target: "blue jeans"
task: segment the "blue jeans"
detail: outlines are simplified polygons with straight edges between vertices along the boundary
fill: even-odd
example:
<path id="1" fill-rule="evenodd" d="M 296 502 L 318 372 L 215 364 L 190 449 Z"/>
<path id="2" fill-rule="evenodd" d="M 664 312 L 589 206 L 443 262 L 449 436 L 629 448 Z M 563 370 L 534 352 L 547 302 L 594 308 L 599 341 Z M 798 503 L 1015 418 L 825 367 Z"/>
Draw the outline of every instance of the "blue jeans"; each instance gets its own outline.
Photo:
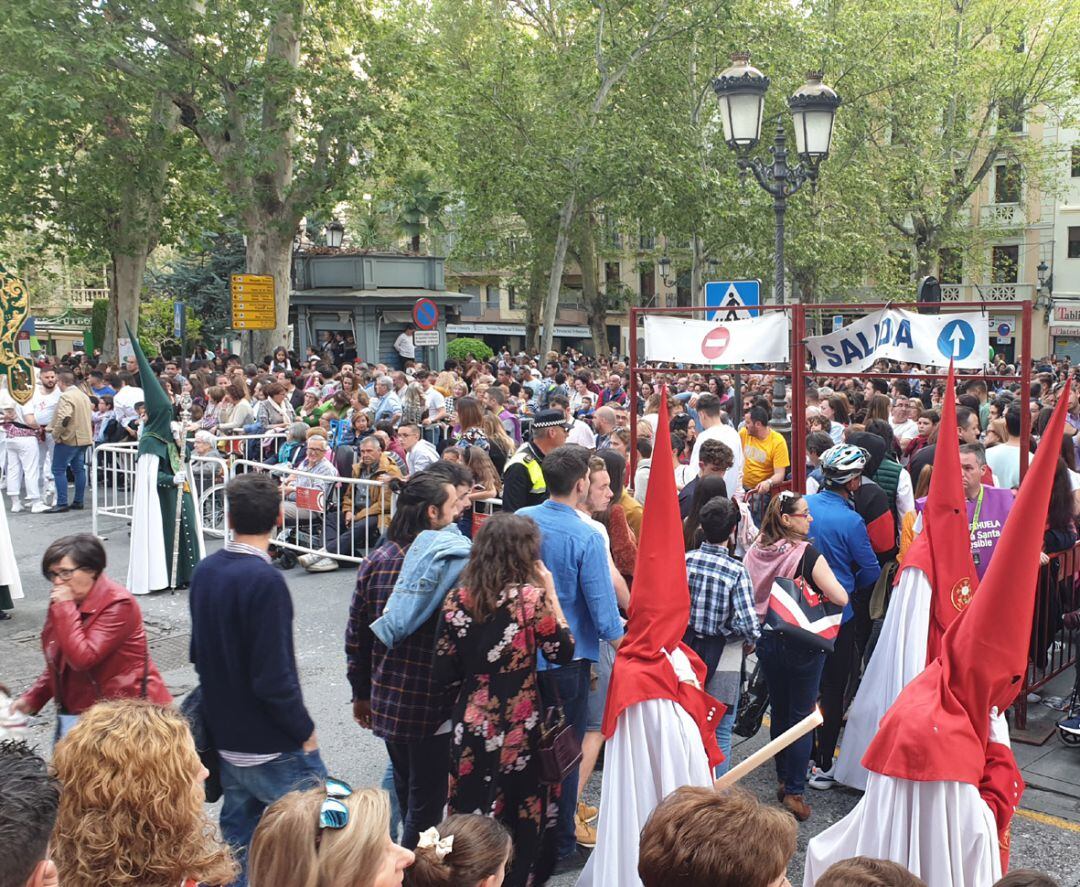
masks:
<path id="1" fill-rule="evenodd" d="M 577 660 L 565 666 L 552 668 L 538 672 L 539 689 L 544 707 L 561 706 L 566 720 L 573 728 L 579 739 L 584 737 L 591 676 L 591 662 L 587 660 Z M 555 859 L 562 860 L 576 851 L 576 830 L 575 817 L 579 771 L 575 765 L 562 782 L 557 823 L 554 838 Z"/>
<path id="2" fill-rule="evenodd" d="M 241 887 L 247 884 L 247 850 L 256 827 L 266 807 L 284 795 L 294 790 L 311 788 L 324 782 L 327 772 L 318 750 L 308 752 L 298 751 L 281 754 L 275 761 L 251 767 L 238 767 L 221 759 L 221 779 L 224 800 L 220 816 L 220 824 L 224 840 L 232 846 L 243 869 L 235 885 Z"/>
<path id="3" fill-rule="evenodd" d="M 770 736 L 775 738 L 812 712 L 817 701 L 826 654 L 800 642 L 770 632 L 762 634 L 757 646 L 757 657 L 762 666 L 770 695 L 771 707 Z M 778 780 L 783 783 L 787 794 L 800 796 L 804 793 L 806 776 L 813 740 L 813 734 L 809 732 L 775 757 Z"/>
<path id="4" fill-rule="evenodd" d="M 70 466 L 74 477 L 75 489 L 73 502 L 77 505 L 83 505 L 86 483 L 85 458 L 85 447 L 55 443 L 52 464 L 52 472 L 56 488 L 56 505 L 65 507 L 68 503 L 68 492 L 67 471 Z"/>
<path id="5" fill-rule="evenodd" d="M 393 763 L 388 760 L 381 783 L 381 787 L 389 796 L 391 812 L 390 823 L 390 832 L 391 838 L 395 844 L 399 842 L 402 823 L 401 810 L 396 791 Z"/>
<path id="6" fill-rule="evenodd" d="M 725 758 L 715 768 L 714 776 L 718 778 L 729 771 L 731 764 L 730 758 L 731 754 L 732 730 L 737 714 L 739 700 L 737 696 L 734 702 L 730 705 L 721 720 L 716 730 L 716 740 Z"/>

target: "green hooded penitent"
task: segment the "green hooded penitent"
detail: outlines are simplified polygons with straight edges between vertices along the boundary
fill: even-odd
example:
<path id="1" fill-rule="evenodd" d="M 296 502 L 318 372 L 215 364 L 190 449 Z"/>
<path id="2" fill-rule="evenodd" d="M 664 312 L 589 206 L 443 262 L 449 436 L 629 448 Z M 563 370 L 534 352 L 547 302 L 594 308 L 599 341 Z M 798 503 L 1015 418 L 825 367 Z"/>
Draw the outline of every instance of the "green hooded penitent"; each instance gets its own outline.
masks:
<path id="1" fill-rule="evenodd" d="M 176 528 L 177 487 L 174 482 L 174 475 L 183 469 L 172 429 L 174 410 L 172 402 L 160 384 L 137 339 L 128 326 L 128 335 L 135 353 L 143 386 L 146 419 L 138 447 L 138 456 L 153 455 L 158 457 L 157 488 L 162 520 L 166 569 L 171 580 Z M 185 484 L 176 581 L 171 583 L 174 588 L 189 585 L 192 572 L 199 559 L 198 531 L 194 501 L 190 489 Z"/>

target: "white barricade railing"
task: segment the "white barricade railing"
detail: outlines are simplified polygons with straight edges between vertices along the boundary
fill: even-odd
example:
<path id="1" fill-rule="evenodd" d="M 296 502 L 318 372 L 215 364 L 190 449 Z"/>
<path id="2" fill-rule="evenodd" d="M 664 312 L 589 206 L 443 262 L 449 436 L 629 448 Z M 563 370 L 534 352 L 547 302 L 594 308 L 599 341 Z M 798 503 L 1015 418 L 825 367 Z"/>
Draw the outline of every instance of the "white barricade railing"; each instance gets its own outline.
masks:
<path id="1" fill-rule="evenodd" d="M 97 445 L 93 450 L 91 458 L 92 532 L 98 534 L 98 517 L 113 517 L 128 521 L 133 520 L 134 488 L 138 441 Z M 264 435 L 231 435 L 216 438 L 220 447 L 226 448 L 230 445 L 243 446 L 246 441 L 270 438 L 284 438 L 284 433 L 274 432 Z M 220 448 L 211 459 L 216 458 L 220 461 L 231 458 L 227 452 L 223 457 Z M 196 430 L 190 429 L 189 440 Z M 221 532 L 209 535 L 222 535 L 224 524 Z M 220 495 L 223 500 L 223 490 Z"/>
<path id="2" fill-rule="evenodd" d="M 137 442 L 102 444 L 94 448 L 91 459 L 92 533 L 98 535 L 98 520 L 100 516 L 111 517 L 131 521 L 133 516 L 136 462 L 138 457 Z"/>
<path id="3" fill-rule="evenodd" d="M 193 484 L 193 497 L 200 514 L 204 536 L 225 538 L 227 529 L 225 486 L 229 476 L 229 462 L 219 455 L 203 455 L 193 454 L 190 460 L 190 474 Z"/>
<path id="4" fill-rule="evenodd" d="M 306 470 L 306 463 L 295 469 L 285 464 L 270 464 L 213 451 L 205 455 L 193 454 L 188 462 L 194 499 L 200 512 L 205 537 L 228 537 L 227 503 L 224 486 L 236 475 L 254 471 L 268 473 L 280 482 L 284 516 L 282 529 L 273 542 L 284 567 L 292 566 L 299 555 L 316 554 L 337 562 L 359 563 L 379 542 L 393 512 L 395 501 L 386 478 L 345 477 Z M 98 533 L 99 515 L 132 521 L 137 453 L 137 442 L 99 445 L 92 455 L 93 533 Z M 473 502 L 473 533 L 493 514 L 501 511 L 502 499 L 492 498 Z"/>
<path id="5" fill-rule="evenodd" d="M 237 459 L 230 466 L 231 476 L 248 471 L 266 471 L 280 481 L 283 506 L 283 526 L 273 544 L 284 552 L 280 555 L 284 566 L 291 566 L 297 555 L 320 554 L 339 562 L 359 563 L 377 544 L 392 512 L 392 496 L 387 483 L 379 480 L 320 474 L 303 468 L 294 469 L 284 465 L 269 465 L 251 460 Z M 354 521 L 353 514 L 368 511 L 367 516 Z"/>

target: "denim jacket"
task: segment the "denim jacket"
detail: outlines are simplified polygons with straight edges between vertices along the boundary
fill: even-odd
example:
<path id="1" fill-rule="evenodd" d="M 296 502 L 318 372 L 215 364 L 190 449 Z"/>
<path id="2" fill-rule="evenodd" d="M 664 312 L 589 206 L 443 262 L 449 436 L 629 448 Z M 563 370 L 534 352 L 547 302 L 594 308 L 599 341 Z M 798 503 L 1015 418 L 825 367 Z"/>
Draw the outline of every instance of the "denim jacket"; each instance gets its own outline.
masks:
<path id="1" fill-rule="evenodd" d="M 463 535 L 454 523 L 441 530 L 426 530 L 421 532 L 409 547 L 397 581 L 381 616 L 371 623 L 370 629 L 382 643 L 391 648 L 418 630 L 439 608 L 450 590 L 456 586 L 470 555 L 472 541 Z"/>

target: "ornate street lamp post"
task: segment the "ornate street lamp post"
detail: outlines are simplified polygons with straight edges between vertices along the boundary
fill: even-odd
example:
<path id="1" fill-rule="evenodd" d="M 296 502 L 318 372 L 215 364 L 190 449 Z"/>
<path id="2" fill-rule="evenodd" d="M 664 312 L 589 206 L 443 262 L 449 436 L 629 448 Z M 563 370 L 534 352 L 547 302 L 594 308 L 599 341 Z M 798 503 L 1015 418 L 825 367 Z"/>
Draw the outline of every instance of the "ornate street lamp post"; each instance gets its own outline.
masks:
<path id="1" fill-rule="evenodd" d="M 822 75 L 818 72 L 808 73 L 807 82 L 787 100 L 795 131 L 795 149 L 800 161 L 794 168 L 789 166 L 783 118 L 778 114 L 773 144 L 770 149 L 772 160 L 769 164 L 749 155 L 760 140 L 769 79 L 750 64 L 750 53 L 738 53 L 732 56 L 732 64 L 712 83 L 719 102 L 725 142 L 736 154 L 738 166 L 744 177 L 749 170 L 764 190 L 772 196 L 775 219 L 774 274 L 774 293 L 776 305 L 785 304 L 784 243 L 787 199 L 806 183 L 816 181 L 820 164 L 829 155 L 836 111 L 842 101 L 833 90 L 822 83 Z M 786 382 L 778 375 L 774 389 L 772 426 L 783 433 L 790 434 L 786 406 Z"/>

